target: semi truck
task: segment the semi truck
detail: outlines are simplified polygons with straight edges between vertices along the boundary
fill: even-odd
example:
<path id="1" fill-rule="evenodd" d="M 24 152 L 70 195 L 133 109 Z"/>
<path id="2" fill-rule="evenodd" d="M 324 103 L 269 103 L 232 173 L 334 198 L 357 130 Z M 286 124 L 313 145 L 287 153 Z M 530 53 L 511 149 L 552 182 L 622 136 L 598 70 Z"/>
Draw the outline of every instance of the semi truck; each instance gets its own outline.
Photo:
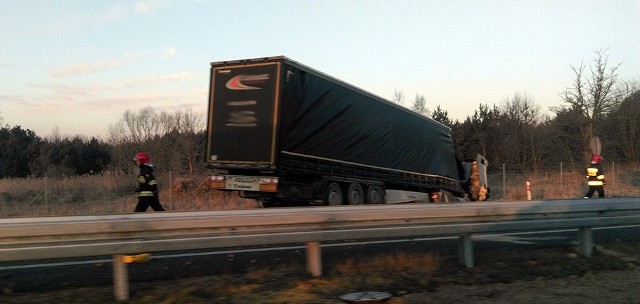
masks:
<path id="1" fill-rule="evenodd" d="M 256 200 L 265 206 L 287 203 L 334 205 L 380 204 L 390 202 L 392 193 L 425 194 L 429 201 L 486 200 L 486 160 L 478 155 L 473 161 L 460 163 L 456 157 L 450 128 L 438 122 L 364 90 L 283 56 L 271 57 L 215 62 L 211 62 L 207 129 L 206 162 L 214 170 L 209 180 L 209 188 L 224 191 L 238 191 L 242 197 Z"/>

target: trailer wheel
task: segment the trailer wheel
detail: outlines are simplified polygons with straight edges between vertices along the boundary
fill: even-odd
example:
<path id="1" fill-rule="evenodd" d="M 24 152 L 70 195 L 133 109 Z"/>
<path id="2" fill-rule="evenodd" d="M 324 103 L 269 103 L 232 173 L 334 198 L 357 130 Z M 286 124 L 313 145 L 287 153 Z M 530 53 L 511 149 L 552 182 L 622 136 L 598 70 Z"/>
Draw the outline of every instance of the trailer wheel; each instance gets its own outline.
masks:
<path id="1" fill-rule="evenodd" d="M 383 187 L 379 185 L 370 185 L 367 187 L 366 196 L 366 203 L 371 204 L 383 204 L 385 201 L 385 191 Z"/>
<path id="2" fill-rule="evenodd" d="M 326 203 L 329 205 L 342 205 L 343 203 L 343 193 L 341 188 L 339 184 L 335 182 L 330 182 L 332 183 L 329 183 L 327 188 Z"/>
<path id="3" fill-rule="evenodd" d="M 364 202 L 365 197 L 364 196 L 364 192 L 362 186 L 358 183 L 354 183 L 356 182 L 350 184 L 347 192 L 347 201 L 349 205 L 356 205 L 363 204 Z"/>

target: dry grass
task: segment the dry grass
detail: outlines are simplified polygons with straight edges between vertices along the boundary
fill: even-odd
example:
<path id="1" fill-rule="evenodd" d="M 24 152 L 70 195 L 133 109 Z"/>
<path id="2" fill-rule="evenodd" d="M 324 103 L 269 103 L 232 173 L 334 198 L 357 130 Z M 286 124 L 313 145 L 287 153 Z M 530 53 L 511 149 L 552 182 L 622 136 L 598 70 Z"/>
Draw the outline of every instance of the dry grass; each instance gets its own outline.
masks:
<path id="1" fill-rule="evenodd" d="M 571 199 L 582 198 L 588 189 L 585 176 L 582 172 L 564 172 L 561 176 L 560 172 L 548 172 L 546 173 L 526 175 L 506 173 L 506 177 L 501 173 L 491 174 L 489 178 L 491 185 L 492 195 L 491 199 L 504 201 L 523 200 L 527 200 L 526 181 L 531 183 L 532 200 L 559 199 Z M 607 183 L 605 190 L 607 197 L 636 197 L 640 196 L 640 170 L 622 168 L 610 173 L 606 173 Z"/>
<path id="2" fill-rule="evenodd" d="M 136 202 L 135 191 L 136 176 L 120 176 L 107 175 L 103 176 L 69 177 L 54 178 L 0 179 L 0 217 L 10 217 L 121 214 L 133 212 Z M 172 176 L 168 174 L 157 175 L 160 186 L 160 197 L 165 209 L 172 211 L 196 211 L 256 208 L 255 201 L 240 198 L 236 193 L 226 193 L 207 189 L 205 182 L 207 177 L 203 175 L 195 176 Z M 528 176 L 508 173 L 504 177 L 501 172 L 490 175 L 492 195 L 491 200 L 527 200 L 525 181 L 531 181 L 532 196 L 533 200 L 552 199 L 564 199 L 581 198 L 587 189 L 583 174 L 578 172 L 564 172 L 561 177 L 558 171 Z M 607 174 L 606 197 L 640 197 L 640 170 L 623 168 L 616 170 L 615 174 Z"/>
<path id="3" fill-rule="evenodd" d="M 136 176 L 120 176 L 107 175 L 103 176 L 70 177 L 50 178 L 0 179 L 0 217 L 21 217 L 120 214 L 131 213 L 137 202 L 135 193 L 136 181 Z M 206 176 L 188 177 L 176 177 L 166 174 L 157 176 L 160 187 L 160 199 L 165 209 L 172 211 L 193 211 L 253 208 L 257 204 L 253 201 L 240 198 L 237 194 L 208 190 L 205 183 Z"/>
<path id="4" fill-rule="evenodd" d="M 215 276 L 190 278 L 172 282 L 139 283 L 133 286 L 131 303 L 341 303 L 336 297 L 349 292 L 369 290 L 391 291 L 395 296 L 389 303 L 403 303 L 402 294 L 431 291 L 438 286 L 501 282 L 551 276 L 579 276 L 584 269 L 592 270 L 624 268 L 631 262 L 614 257 L 597 255 L 589 260 L 567 258 L 563 250 L 554 249 L 543 252 L 551 257 L 540 258 L 527 251 L 479 254 L 477 259 L 482 261 L 474 271 L 468 271 L 457 266 L 457 257 L 441 257 L 433 253 L 413 254 L 403 252 L 347 259 L 332 266 L 323 278 L 310 278 L 303 266 L 292 263 L 286 267 L 253 269 L 242 276 L 221 274 Z M 0 179 L 0 217 L 66 215 L 115 214 L 132 212 L 136 202 L 134 192 L 135 176 L 93 176 L 89 177 L 34 179 Z M 171 177 L 160 174 L 161 200 L 167 209 L 177 211 L 234 209 L 254 208 L 255 203 L 230 194 L 207 190 L 204 184 L 206 176 L 190 177 Z M 526 200 L 524 181 L 531 180 L 534 199 L 580 198 L 586 190 L 582 173 L 563 173 L 562 179 L 557 173 L 505 178 L 506 188 L 502 188 L 502 176 L 492 176 L 493 199 L 506 200 Z M 78 303 L 97 302 L 108 303 L 113 301 L 113 291 L 110 287 L 86 288 L 32 295 L 0 295 L 0 299 L 11 299 L 21 303 Z M 608 176 L 607 195 L 611 197 L 640 196 L 640 171 L 621 171 Z M 615 250 L 622 252 L 625 248 L 619 245 Z M 637 247 L 632 247 L 628 252 L 637 252 Z"/>
<path id="5" fill-rule="evenodd" d="M 433 254 L 411 254 L 400 252 L 391 254 L 374 254 L 360 260 L 351 259 L 331 267 L 330 274 L 320 278 L 311 278 L 301 264 L 283 264 L 270 268 L 261 268 L 245 273 L 240 281 L 237 276 L 225 275 L 210 277 L 208 279 L 196 278 L 186 284 L 188 287 L 174 291 L 169 294 L 155 295 L 155 299 L 164 299 L 162 303 L 182 303 L 186 301 L 199 303 L 196 297 L 217 303 L 341 303 L 336 296 L 356 291 L 369 290 L 387 290 L 392 284 L 393 290 L 398 289 L 404 290 L 405 286 L 428 285 L 433 276 L 440 268 L 440 258 Z M 135 303 L 147 303 L 136 299 Z"/>
<path id="6" fill-rule="evenodd" d="M 439 256 L 432 254 L 427 255 L 421 254 L 419 255 L 402 252 L 398 252 L 392 255 L 377 256 L 372 258 L 357 262 L 354 258 L 346 259 L 334 266 L 333 272 L 338 275 L 370 273 L 373 268 L 379 271 L 383 274 L 398 272 L 415 272 L 427 274 L 431 274 L 438 270 L 439 262 Z"/>

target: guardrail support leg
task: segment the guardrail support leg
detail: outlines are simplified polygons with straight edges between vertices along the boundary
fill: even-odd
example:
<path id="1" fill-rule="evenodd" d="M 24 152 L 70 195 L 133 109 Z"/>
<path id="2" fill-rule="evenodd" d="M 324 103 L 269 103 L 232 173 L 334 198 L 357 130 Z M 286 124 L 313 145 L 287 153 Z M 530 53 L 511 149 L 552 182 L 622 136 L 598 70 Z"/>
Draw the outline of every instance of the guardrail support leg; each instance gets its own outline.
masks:
<path id="1" fill-rule="evenodd" d="M 472 236 L 469 234 L 465 234 L 460 236 L 458 244 L 458 251 L 459 263 L 462 264 L 468 268 L 474 268 L 473 249 Z"/>
<path id="2" fill-rule="evenodd" d="M 114 285 L 114 289 L 116 301 L 128 301 L 130 296 L 129 293 L 128 267 L 128 265 L 123 262 L 123 255 L 113 255 L 113 267 Z"/>
<path id="3" fill-rule="evenodd" d="M 586 257 L 591 257 L 593 252 L 593 236 L 592 229 L 589 227 L 581 227 L 579 230 L 580 235 L 579 238 L 579 249 L 578 247 L 579 253 L 580 253 Z"/>
<path id="4" fill-rule="evenodd" d="M 307 255 L 307 270 L 313 275 L 311 276 L 317 277 L 322 275 L 322 267 L 321 254 L 320 243 L 315 241 L 311 241 L 306 243 Z"/>

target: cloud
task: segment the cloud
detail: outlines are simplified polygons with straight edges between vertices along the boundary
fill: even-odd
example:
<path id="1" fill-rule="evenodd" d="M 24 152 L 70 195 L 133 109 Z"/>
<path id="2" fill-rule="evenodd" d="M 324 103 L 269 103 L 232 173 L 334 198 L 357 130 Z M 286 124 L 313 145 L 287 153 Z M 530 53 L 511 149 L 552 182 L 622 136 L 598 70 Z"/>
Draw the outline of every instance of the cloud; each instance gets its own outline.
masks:
<path id="1" fill-rule="evenodd" d="M 93 112 L 104 112 L 121 111 L 132 107 L 149 106 L 156 105 L 160 106 L 173 105 L 177 103 L 184 103 L 194 100 L 193 92 L 175 92 L 169 93 L 152 90 L 147 90 L 138 93 L 124 92 L 96 92 L 86 91 L 76 87 L 63 87 L 44 95 L 40 96 L 32 96 L 29 101 L 24 101 L 14 100 L 12 104 L 26 109 L 34 115 L 46 115 L 58 113 L 80 113 L 83 115 Z M 198 96 L 197 100 L 206 100 L 206 96 Z M 84 119 L 88 117 L 80 118 L 78 119 Z M 206 101 L 201 104 L 205 105 Z"/>
<path id="2" fill-rule="evenodd" d="M 146 14 L 151 12 L 157 9 L 163 8 L 169 6 L 169 3 L 165 0 L 147 0 L 143 1 L 140 1 L 135 4 L 134 3 L 133 9 L 135 13 L 140 14 Z"/>
<path id="3" fill-rule="evenodd" d="M 163 55 L 163 57 L 174 57 L 176 55 L 177 51 L 178 50 L 174 47 L 167 47 L 164 52 Z"/>
<path id="4" fill-rule="evenodd" d="M 49 92 L 37 103 L 43 106 L 39 109 L 48 110 L 53 110 L 47 105 L 54 104 L 64 105 L 66 107 L 71 105 L 75 109 L 95 107 L 97 105 L 108 105 L 113 106 L 113 102 L 124 103 L 139 101 L 163 100 L 172 95 L 165 92 L 165 88 L 167 84 L 190 80 L 196 78 L 196 74 L 188 72 L 179 72 L 174 73 L 161 75 L 152 75 L 136 78 L 118 80 L 110 82 L 102 82 L 83 85 L 54 84 L 40 85 L 39 88 Z M 132 89 L 136 91 L 145 91 L 150 92 L 145 94 L 137 93 L 133 93 Z M 183 95 L 187 95 L 192 93 L 186 93 L 176 92 L 172 94 Z"/>
<path id="5" fill-rule="evenodd" d="M 148 86 L 156 86 L 168 83 L 194 79 L 197 76 L 193 73 L 187 72 L 177 72 L 179 73 L 174 73 L 162 75 L 153 75 L 137 78 L 126 79 L 109 82 L 103 82 L 82 87 L 83 90 L 95 92 L 97 91 L 112 90 L 117 90 L 125 88 L 138 88 Z"/>
<path id="6" fill-rule="evenodd" d="M 167 7 L 171 4 L 165 0 L 145 0 L 143 1 L 139 1 L 132 5 L 122 6 L 115 6 L 110 8 L 104 12 L 94 16 L 95 20 L 102 21 L 107 21 L 118 20 L 129 16 L 135 14 L 142 15 L 151 13 L 156 10 Z"/>
<path id="7" fill-rule="evenodd" d="M 27 97 L 26 96 L 18 95 L 0 95 L 0 102 L 4 105 L 11 103 L 18 105 L 30 106 L 32 103 L 28 101 Z"/>
<path id="8" fill-rule="evenodd" d="M 139 2 L 135 4 L 134 7 L 135 12 L 140 13 L 147 13 L 151 11 L 152 9 L 152 7 L 148 4 L 143 2 Z"/>
<path id="9" fill-rule="evenodd" d="M 20 96 L 0 95 L 0 113 L 7 123 L 22 125 L 27 128 L 34 130 L 39 134 L 45 134 L 57 126 L 66 132 L 88 135 L 100 134 L 105 135 L 104 130 L 108 129 L 109 125 L 117 122 L 125 111 L 130 110 L 136 111 L 146 107 L 152 107 L 160 111 L 172 111 L 192 109 L 198 114 L 207 115 L 207 96 L 208 92 L 206 83 L 196 89 L 186 90 L 165 90 L 152 87 L 138 88 L 134 90 L 94 91 L 92 86 L 64 85 L 48 85 L 35 87 L 40 90 L 44 89 L 48 91 L 40 95 Z M 186 77 L 187 73 L 177 73 L 173 74 L 144 77 L 139 81 L 173 81 Z"/>
<path id="10" fill-rule="evenodd" d="M 175 73 L 163 75 L 154 75 L 147 77 L 145 77 L 146 80 L 151 82 L 154 83 L 158 83 L 158 82 L 162 83 L 170 81 L 173 82 L 192 79 L 195 77 L 195 74 L 188 72 L 178 72 L 180 73 Z"/>
<path id="11" fill-rule="evenodd" d="M 124 65 L 132 62 L 136 60 L 136 56 L 129 53 L 125 53 L 122 57 L 118 58 L 109 59 L 101 62 L 85 63 L 74 63 L 63 67 L 55 68 L 49 72 L 49 76 L 56 78 L 60 78 L 76 76 L 93 73 L 113 68 L 120 67 Z"/>
<path id="12" fill-rule="evenodd" d="M 158 56 L 161 58 L 173 57 L 177 55 L 177 47 L 166 47 L 162 52 L 157 52 L 159 51 L 142 53 L 144 55 L 134 54 L 130 52 L 125 52 L 121 57 L 108 59 L 100 62 L 77 62 L 64 66 L 51 69 L 48 73 L 49 76 L 57 79 L 95 73 L 110 69 L 117 68 L 130 64 L 146 56 Z M 0 68 L 5 67 L 0 63 Z"/>
<path id="13" fill-rule="evenodd" d="M 127 10 L 126 8 L 118 7 L 113 7 L 111 8 L 105 12 L 97 16 L 96 15 L 96 19 L 100 21 L 117 20 L 122 18 L 127 14 Z"/>

